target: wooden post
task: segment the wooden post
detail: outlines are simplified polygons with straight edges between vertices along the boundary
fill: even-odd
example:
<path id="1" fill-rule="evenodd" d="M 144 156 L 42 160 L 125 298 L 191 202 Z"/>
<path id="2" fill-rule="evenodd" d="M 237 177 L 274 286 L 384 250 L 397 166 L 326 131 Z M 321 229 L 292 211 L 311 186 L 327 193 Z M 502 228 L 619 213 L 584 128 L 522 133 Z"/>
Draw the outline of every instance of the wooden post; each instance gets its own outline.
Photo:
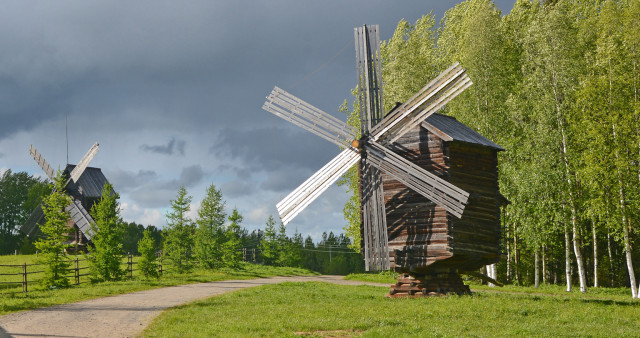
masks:
<path id="1" fill-rule="evenodd" d="M 256 255 L 255 250 L 257 249 L 253 248 L 252 250 L 253 256 L 253 261 L 255 264 L 256 260 Z"/>
<path id="2" fill-rule="evenodd" d="M 23 292 L 25 295 L 28 291 L 27 278 L 27 264 L 25 263 L 23 263 L 23 274 L 22 272 L 23 278 Z"/>
<path id="3" fill-rule="evenodd" d="M 160 253 L 159 258 L 159 274 L 162 275 L 163 271 L 162 260 L 163 256 L 161 251 Z"/>
<path id="4" fill-rule="evenodd" d="M 80 284 L 79 279 L 80 279 L 79 272 L 79 261 L 77 257 L 76 256 L 75 265 L 75 285 L 79 285 Z"/>
<path id="5" fill-rule="evenodd" d="M 128 260 L 129 276 L 131 280 L 132 278 L 132 256 L 130 253 L 128 256 Z"/>
<path id="6" fill-rule="evenodd" d="M 246 262 L 246 247 L 243 247 L 243 262 Z"/>

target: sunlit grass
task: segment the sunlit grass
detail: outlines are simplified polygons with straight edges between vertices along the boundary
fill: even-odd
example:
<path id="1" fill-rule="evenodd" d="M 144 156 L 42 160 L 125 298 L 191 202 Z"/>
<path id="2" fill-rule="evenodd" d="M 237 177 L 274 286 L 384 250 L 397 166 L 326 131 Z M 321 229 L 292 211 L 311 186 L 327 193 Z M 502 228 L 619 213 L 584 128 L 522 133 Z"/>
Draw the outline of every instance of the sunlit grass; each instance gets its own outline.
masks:
<path id="1" fill-rule="evenodd" d="M 166 311 L 153 322 L 143 335 L 153 337 L 214 336 L 292 336 L 302 334 L 320 336 L 469 336 L 574 336 L 578 335 L 599 336 L 636 336 L 640 331 L 640 302 L 629 300 L 605 300 L 523 294 L 510 294 L 479 291 L 470 296 L 454 296 L 417 299 L 391 299 L 383 297 L 389 292 L 385 287 L 336 285 L 317 282 L 303 283 L 283 283 L 242 290 L 217 296 Z"/>
<path id="2" fill-rule="evenodd" d="M 312 275 L 317 274 L 305 269 L 274 267 L 245 263 L 238 269 L 202 270 L 196 270 L 187 274 L 165 273 L 160 279 L 145 279 L 135 273 L 133 280 L 127 279 L 117 282 L 87 283 L 65 289 L 51 290 L 45 290 L 36 282 L 29 282 L 29 292 L 25 294 L 0 294 L 0 314 L 2 314 L 41 307 L 69 303 L 94 298 L 161 287 L 200 282 L 205 282 L 236 279 L 250 279 L 277 276 L 304 275 Z M 0 264 L 20 264 L 25 262 L 29 264 L 35 261 L 33 256 L 0 256 Z M 15 289 L 21 291 L 21 285 Z M 0 289 L 0 293 L 5 291 Z"/>

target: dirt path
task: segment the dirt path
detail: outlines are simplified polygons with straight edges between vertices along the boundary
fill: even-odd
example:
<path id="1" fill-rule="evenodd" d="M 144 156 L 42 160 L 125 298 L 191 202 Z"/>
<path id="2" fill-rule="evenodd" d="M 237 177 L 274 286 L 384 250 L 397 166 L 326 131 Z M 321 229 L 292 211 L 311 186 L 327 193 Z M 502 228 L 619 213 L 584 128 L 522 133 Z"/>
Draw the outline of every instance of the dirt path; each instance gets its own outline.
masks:
<path id="1" fill-rule="evenodd" d="M 288 281 L 320 281 L 338 284 L 351 285 L 363 285 L 388 286 L 390 284 L 383 284 L 343 280 L 341 276 L 328 276 L 295 277 L 277 277 L 249 280 L 232 280 L 216 282 L 191 284 L 143 291 L 89 300 L 76 303 L 55 306 L 0 316 L 0 338 L 13 337 L 132 337 L 139 333 L 157 316 L 165 309 L 206 297 L 245 288 Z"/>

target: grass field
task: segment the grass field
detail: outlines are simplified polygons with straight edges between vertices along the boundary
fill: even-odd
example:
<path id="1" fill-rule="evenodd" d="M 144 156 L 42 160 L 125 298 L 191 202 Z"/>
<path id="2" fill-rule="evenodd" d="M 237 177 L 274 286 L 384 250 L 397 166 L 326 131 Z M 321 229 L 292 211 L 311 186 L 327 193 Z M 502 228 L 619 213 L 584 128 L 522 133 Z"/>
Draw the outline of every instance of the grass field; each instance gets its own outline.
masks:
<path id="1" fill-rule="evenodd" d="M 89 283 L 73 286 L 67 289 L 53 290 L 44 290 L 36 283 L 29 283 L 29 293 L 25 295 L 21 294 L 0 294 L 0 315 L 18 311 L 74 302 L 94 298 L 143 290 L 161 287 L 200 282 L 216 281 L 234 279 L 249 279 L 276 276 L 301 275 L 314 275 L 315 273 L 305 269 L 272 267 L 245 263 L 237 270 L 224 269 L 216 270 L 197 270 L 188 274 L 165 273 L 160 279 L 146 280 L 134 274 L 133 280 L 127 279 L 119 282 Z M 35 256 L 0 256 L 0 264 L 12 264 L 31 263 L 35 261 Z M 0 276 L 0 281 L 6 280 L 15 276 Z"/>
<path id="2" fill-rule="evenodd" d="M 242 290 L 210 298 L 166 311 L 153 322 L 142 335 L 150 337 L 217 336 L 293 336 L 300 335 L 323 336 L 565 336 L 640 336 L 640 302 L 630 300 L 598 299 L 574 293 L 567 295 L 541 295 L 524 292 L 526 288 L 519 288 L 520 294 L 485 291 L 476 292 L 471 296 L 454 296 L 419 299 L 390 299 L 383 297 L 389 290 L 383 287 L 365 286 L 347 286 L 314 282 L 310 283 L 285 283 Z"/>

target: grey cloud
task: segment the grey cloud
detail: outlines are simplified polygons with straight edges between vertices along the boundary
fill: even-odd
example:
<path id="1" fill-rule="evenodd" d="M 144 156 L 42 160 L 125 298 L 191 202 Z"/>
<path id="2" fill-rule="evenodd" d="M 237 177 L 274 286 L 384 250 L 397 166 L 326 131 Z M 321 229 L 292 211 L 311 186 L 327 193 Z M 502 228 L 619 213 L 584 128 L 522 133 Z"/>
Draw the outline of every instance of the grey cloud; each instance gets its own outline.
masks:
<path id="1" fill-rule="evenodd" d="M 182 170 L 179 181 L 180 185 L 184 185 L 186 187 L 191 187 L 201 182 L 204 176 L 204 173 L 201 165 L 195 165 L 186 167 Z"/>
<path id="2" fill-rule="evenodd" d="M 224 183 L 221 187 L 221 189 L 224 195 L 233 198 L 235 198 L 249 195 L 256 191 L 256 183 L 249 180 L 238 179 L 228 182 Z"/>
<path id="3" fill-rule="evenodd" d="M 153 179 L 140 186 L 128 193 L 134 201 L 141 206 L 150 208 L 155 207 L 164 207 L 169 205 L 169 201 L 174 199 L 180 186 L 184 186 L 188 188 L 196 185 L 202 181 L 205 175 L 204 171 L 200 165 L 195 165 L 182 168 L 179 179 L 163 180 L 158 180 L 153 174 Z M 128 179 L 132 179 L 130 176 Z"/>
<path id="4" fill-rule="evenodd" d="M 150 145 L 144 144 L 139 147 L 144 151 L 168 155 L 172 155 L 175 153 L 182 155 L 184 155 L 185 147 L 186 142 L 182 140 L 176 140 L 175 138 L 171 138 L 167 145 Z"/>
<path id="5" fill-rule="evenodd" d="M 116 168 L 115 170 L 107 171 L 107 179 L 113 184 L 115 189 L 120 192 L 127 192 L 138 188 L 143 185 L 153 181 L 157 178 L 156 172 L 151 170 L 140 170 L 137 172 L 127 171 Z"/>
<path id="6" fill-rule="evenodd" d="M 4 154 L 2 153 L 0 153 L 0 158 L 4 157 Z"/>
<path id="7" fill-rule="evenodd" d="M 277 171 L 269 172 L 265 181 L 260 184 L 260 188 L 270 191 L 279 192 L 290 192 L 305 181 L 312 173 L 312 172 L 305 170 L 281 170 Z"/>
<path id="8" fill-rule="evenodd" d="M 219 156 L 227 156 L 231 158 L 240 160 L 253 170 L 263 170 L 267 171 L 282 170 L 289 170 L 296 168 L 319 169 L 327 161 L 339 154 L 339 149 L 330 143 L 306 131 L 298 131 L 277 127 L 263 127 L 244 130 L 226 129 L 220 132 L 219 138 L 215 145 L 209 151 Z"/>

